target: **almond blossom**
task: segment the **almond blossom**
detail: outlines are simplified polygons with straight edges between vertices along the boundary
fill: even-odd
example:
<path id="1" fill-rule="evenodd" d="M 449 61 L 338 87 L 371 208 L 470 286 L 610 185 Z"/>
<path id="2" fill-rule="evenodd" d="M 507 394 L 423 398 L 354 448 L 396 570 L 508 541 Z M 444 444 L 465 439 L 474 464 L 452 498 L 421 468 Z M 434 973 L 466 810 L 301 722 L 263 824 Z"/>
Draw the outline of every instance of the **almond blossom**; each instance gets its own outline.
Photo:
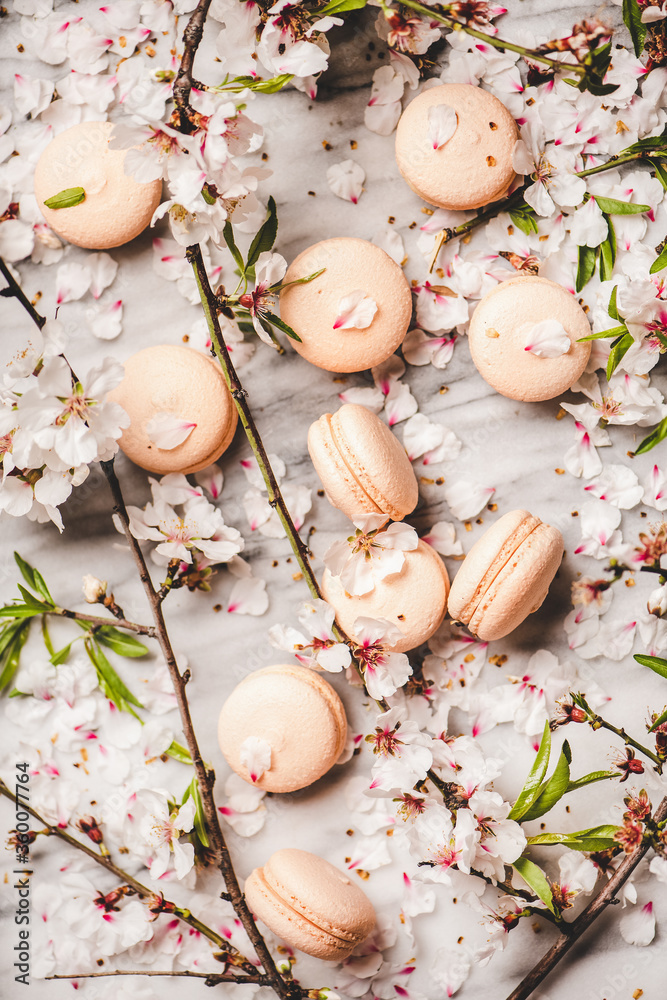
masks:
<path id="1" fill-rule="evenodd" d="M 355 659 L 363 668 L 364 682 L 369 695 L 376 700 L 391 696 L 406 683 L 413 671 L 406 654 L 388 651 L 387 646 L 396 644 L 402 637 L 401 630 L 385 619 L 375 619 L 364 617 L 356 618 L 353 629 L 356 642 L 353 650 Z"/>
<path id="2" fill-rule="evenodd" d="M 146 812 L 140 821 L 142 835 L 151 849 L 153 857 L 150 863 L 151 875 L 155 880 L 166 872 L 173 856 L 174 869 L 177 879 L 183 879 L 194 865 L 194 848 L 192 844 L 180 844 L 179 836 L 192 830 L 195 816 L 195 800 L 191 795 L 180 808 L 171 808 L 167 792 L 145 789 L 138 792 L 138 798 Z"/>
<path id="3" fill-rule="evenodd" d="M 345 540 L 333 542 L 324 554 L 324 562 L 333 576 L 339 577 L 346 591 L 353 595 L 360 595 L 373 590 L 377 582 L 401 570 L 405 559 L 404 552 L 415 549 L 418 544 L 418 536 L 413 528 L 401 522 L 394 522 L 386 526 L 386 515 L 369 515 L 354 522 L 356 533 Z"/>
<path id="4" fill-rule="evenodd" d="M 399 708 L 393 708 L 377 717 L 375 732 L 367 736 L 366 740 L 376 758 L 373 764 L 371 788 L 377 788 L 389 791 L 396 788 L 411 788 L 415 782 L 424 778 L 432 762 L 432 754 L 430 749 L 431 739 L 421 731 L 417 723 L 409 719 L 401 718 L 402 714 Z"/>
<path id="5" fill-rule="evenodd" d="M 440 882 L 446 885 L 451 885 L 450 869 L 455 868 L 465 874 L 469 873 L 474 860 L 480 837 L 475 818 L 471 810 L 464 808 L 457 810 L 455 822 L 452 821 L 452 814 L 444 805 L 432 804 L 420 815 L 416 817 L 412 826 L 408 831 L 408 838 L 413 854 L 424 859 L 423 876 L 428 881 Z"/>
<path id="6" fill-rule="evenodd" d="M 335 619 L 335 610 L 323 600 L 314 599 L 303 604 L 298 613 L 298 619 L 307 634 L 302 633 L 292 627 L 276 625 L 271 627 L 268 633 L 271 644 L 278 648 L 294 653 L 299 661 L 305 666 L 318 667 L 329 672 L 339 672 L 349 666 L 351 658 L 350 651 L 346 644 L 335 639 L 332 630 Z"/>
<path id="7" fill-rule="evenodd" d="M 327 171 L 327 182 L 333 194 L 342 199 L 357 204 L 362 193 L 365 176 L 365 172 L 359 164 L 349 158 L 341 163 L 330 166 Z"/>
<path id="8" fill-rule="evenodd" d="M 271 312 L 275 299 L 275 287 L 279 285 L 287 269 L 287 261 L 279 254 L 266 251 L 259 255 L 255 268 L 255 286 L 252 291 L 243 293 L 239 299 L 240 305 L 249 311 L 255 331 L 262 341 L 270 346 L 275 346 L 272 339 L 266 331 L 262 322 L 267 313 Z"/>

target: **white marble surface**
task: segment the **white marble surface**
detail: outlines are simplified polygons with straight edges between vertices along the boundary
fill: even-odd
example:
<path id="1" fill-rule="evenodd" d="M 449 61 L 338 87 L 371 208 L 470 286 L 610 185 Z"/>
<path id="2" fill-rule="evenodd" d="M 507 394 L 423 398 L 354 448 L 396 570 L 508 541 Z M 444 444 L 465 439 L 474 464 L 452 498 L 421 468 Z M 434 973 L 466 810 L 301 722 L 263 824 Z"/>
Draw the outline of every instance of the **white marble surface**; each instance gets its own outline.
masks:
<path id="1" fill-rule="evenodd" d="M 353 235 L 371 239 L 393 215 L 406 241 L 408 278 L 424 277 L 424 262 L 406 225 L 422 219 L 421 204 L 399 177 L 393 157 L 393 137 L 373 136 L 362 123 L 377 52 L 366 54 L 375 34 L 370 21 L 365 28 L 332 33 L 335 57 L 316 103 L 294 90 L 257 100 L 251 112 L 267 126 L 265 148 L 274 176 L 267 186 L 277 199 L 280 223 L 277 248 L 289 259 L 310 243 L 329 236 Z M 580 535 L 574 513 L 584 500 L 583 482 L 555 472 L 572 437 L 571 422 L 555 420 L 558 402 L 525 405 L 497 396 L 475 371 L 464 340 L 446 371 L 409 368 L 406 378 L 424 413 L 451 426 L 464 444 L 459 460 L 440 471 L 495 486 L 498 513 L 524 506 L 564 531 L 567 557 L 542 611 L 491 650 L 509 657 L 503 672 L 487 664 L 489 683 L 499 683 L 501 673 L 519 674 L 535 648 L 547 648 L 565 659 L 570 655 L 562 628 L 572 576 L 590 567 L 571 555 Z M 250 536 L 240 500 L 246 482 L 237 462 L 250 452 L 240 431 L 223 461 L 226 480 L 221 506 L 227 521 L 243 530 L 254 571 L 268 580 L 271 607 L 263 618 L 250 618 L 213 612 L 231 588 L 227 573 L 216 577 L 211 595 L 176 594 L 169 598 L 166 615 L 176 648 L 186 652 L 194 676 L 188 690 L 204 755 L 223 779 L 227 772 L 215 739 L 216 716 L 227 691 L 250 670 L 281 659 L 267 643 L 266 631 L 272 623 L 292 621 L 294 608 L 306 595 L 303 583 L 296 581 L 287 541 Z M 14 587 L 13 548 L 38 565 L 64 605 L 79 606 L 80 576 L 87 571 L 109 580 L 130 618 L 146 619 L 144 600 L 130 560 L 111 525 L 107 490 L 102 476 L 95 472 L 65 507 L 66 532 L 61 538 L 53 527 L 3 520 L 1 529 L 0 596 L 10 598 Z M 616 927 L 617 911 L 605 916 L 535 996 L 545 1000 L 629 1000 L 638 987 L 646 1000 L 663 1000 L 667 967 L 664 946 L 667 899 L 663 887 L 642 885 L 639 900 L 654 899 L 659 929 L 653 947 L 641 950 L 625 945 Z M 262 345 L 242 373 L 251 406 L 268 449 L 281 455 L 288 467 L 288 480 L 319 488 L 304 445 L 308 423 L 334 405 L 341 385 L 329 374 L 309 366 L 291 350 L 280 360 Z M 121 268 L 113 290 L 121 292 L 125 307 L 123 335 L 108 346 L 91 338 L 85 328 L 85 305 L 73 302 L 60 313 L 70 331 L 72 362 L 81 367 L 107 351 L 121 360 L 149 343 L 180 343 L 199 313 L 152 271 L 151 235 L 113 253 Z M 341 866 L 350 851 L 343 793 L 348 774 L 367 771 L 371 758 L 365 753 L 305 791 L 270 801 L 266 827 L 249 841 L 229 833 L 230 845 L 241 877 L 279 846 L 298 846 L 318 852 Z M 620 663 L 577 662 L 583 680 L 592 675 L 613 698 L 607 715 L 642 733 L 646 705 L 658 702 L 663 682 L 628 659 Z M 508 948 L 485 969 L 475 969 L 459 996 L 503 1000 L 553 938 L 546 924 L 537 936 L 529 922 L 512 933 Z M 474 947 L 484 940 L 475 913 L 445 901 L 443 894 L 433 914 L 417 917 L 418 967 L 412 986 L 431 1000 L 439 1000 L 441 993 L 429 980 L 429 956 L 438 946 L 455 947 L 460 935 Z M 506 36 L 525 27 L 551 35 L 566 30 L 574 19 L 599 13 L 599 4 L 538 0 L 509 0 L 510 14 L 499 23 Z M 571 803 L 571 818 L 558 806 L 549 820 L 554 829 L 569 823 L 575 828 L 618 818 L 619 789 L 594 786 Z M 482 738 L 483 744 L 508 762 L 497 786 L 507 798 L 516 793 L 531 758 L 524 739 L 505 724 Z M 326 167 L 351 155 L 366 168 L 366 190 L 357 206 L 337 200 L 327 189 Z M 415 863 L 407 857 L 373 873 L 364 887 L 378 907 L 399 912 L 401 862 L 412 872 Z M 606 736 L 585 731 L 567 732 L 574 746 L 577 774 L 605 765 L 616 748 Z M 317 495 L 304 529 L 316 528 L 312 545 L 318 553 L 348 522 Z M 1 23 L 4 58 L 0 70 L 3 96 L 9 93 L 14 72 L 29 68 L 16 50 L 17 19 L 11 15 Z M 439 485 L 425 485 L 412 522 L 420 531 L 449 516 Z M 28 294 L 43 292 L 40 307 L 48 316 L 54 308 L 53 271 L 21 264 L 19 270 Z M 2 353 L 8 355 L 30 326 L 16 303 L 2 300 Z M 1 996 L 13 1000 L 25 994 L 7 978 L 12 923 L 3 892 L 4 930 L 0 947 Z M 334 678 L 356 732 L 369 726 L 369 714 L 358 693 Z M 146 502 L 146 477 L 121 457 L 118 465 L 129 502 Z M 616 428 L 604 461 L 622 460 L 638 439 L 632 429 Z M 643 577 L 615 598 L 641 611 L 654 579 Z M 34 854 L 38 878 L 57 879 L 53 844 L 43 843 Z M 70 996 L 69 984 L 32 982 L 29 995 L 34 1000 Z M 82 991 L 83 996 L 124 996 L 122 985 L 103 981 Z M 317 963 L 300 958 L 296 970 L 303 982 L 319 983 Z M 633 538 L 640 526 L 639 511 L 624 512 L 624 537 Z M 179 981 L 160 981 L 157 993 L 169 997 L 184 994 Z M 0 729 L 6 752 L 20 736 L 4 720 Z M 466 550 L 484 528 L 476 524 L 470 533 L 459 530 Z M 619 7 L 606 5 L 602 16 L 619 22 Z M 346 386 L 367 384 L 367 375 L 349 376 Z M 11 819 L 4 800 L 0 809 L 3 830 Z M 71 247 L 69 259 L 80 259 L 85 253 Z M 464 722 L 453 712 L 453 732 Z M 653 455 L 635 463 L 648 469 Z M 188 997 L 201 988 L 188 983 Z M 398 949 L 396 959 L 412 956 Z"/>

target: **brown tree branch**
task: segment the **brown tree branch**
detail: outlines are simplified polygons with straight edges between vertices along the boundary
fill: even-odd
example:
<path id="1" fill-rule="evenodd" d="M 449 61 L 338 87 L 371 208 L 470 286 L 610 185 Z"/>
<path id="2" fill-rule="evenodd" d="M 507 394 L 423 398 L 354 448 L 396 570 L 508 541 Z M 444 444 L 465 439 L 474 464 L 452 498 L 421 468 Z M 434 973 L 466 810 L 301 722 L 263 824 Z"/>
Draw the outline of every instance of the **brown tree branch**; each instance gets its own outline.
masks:
<path id="1" fill-rule="evenodd" d="M 120 976 L 178 977 L 204 979 L 206 986 L 213 986 L 223 983 L 249 983 L 266 986 L 270 985 L 265 976 L 259 975 L 255 977 L 236 975 L 232 973 L 205 973 L 186 970 L 176 971 L 130 970 L 111 970 L 99 972 L 75 974 L 54 974 L 43 978 L 47 980 L 70 980 L 87 979 Z"/>
<path id="2" fill-rule="evenodd" d="M 125 871 L 113 863 L 108 855 L 101 854 L 59 827 L 51 824 L 21 798 L 21 808 L 25 810 L 42 825 L 47 836 L 55 837 L 84 854 L 98 865 L 118 878 L 121 883 L 131 886 L 143 902 L 157 894 Z M 164 901 L 164 911 L 176 916 L 222 949 L 229 950 L 228 941 L 186 910 L 168 901 Z M 14 803 L 16 798 L 4 781 L 0 778 L 0 794 Z"/>
<path id="3" fill-rule="evenodd" d="M 157 639 L 167 666 L 175 693 L 184 735 L 198 781 L 206 823 L 216 864 L 222 873 L 229 899 L 251 941 L 271 986 L 280 998 L 301 997 L 301 990 L 282 978 L 246 903 L 237 878 L 220 824 L 213 796 L 215 774 L 205 766 L 195 734 L 186 693 L 186 678 L 180 673 L 165 623 L 160 596 L 153 584 L 140 545 L 131 533 L 129 516 L 112 460 L 100 463 L 108 482 L 113 500 L 113 510 L 118 517 L 134 558 L 151 610 L 157 633 Z"/>
<path id="4" fill-rule="evenodd" d="M 1 294 L 10 297 L 16 298 L 31 317 L 37 326 L 42 329 L 46 322 L 46 318 L 40 315 L 25 294 L 20 286 L 16 281 L 11 273 L 4 260 L 0 257 L 0 271 L 7 282 L 7 288 L 2 290 Z"/>
<path id="5" fill-rule="evenodd" d="M 110 619 L 90 615 L 83 613 L 61 608 L 56 608 L 42 613 L 72 620 L 78 620 L 87 622 L 91 624 L 96 628 L 110 625 L 114 627 L 118 627 L 151 638 L 157 638 L 157 632 L 154 626 L 149 626 L 131 622 L 123 618 L 119 618 L 115 617 Z"/>
<path id="6" fill-rule="evenodd" d="M 189 103 L 190 94 L 195 82 L 192 75 L 195 56 L 203 35 L 203 31 L 211 0 L 201 0 L 189 20 L 183 35 L 184 51 L 172 89 L 175 103 L 178 110 L 180 124 L 179 129 L 187 134 L 195 131 L 195 126 L 192 121 L 192 110 Z"/>
<path id="7" fill-rule="evenodd" d="M 601 891 L 576 920 L 569 924 L 568 934 L 560 934 L 552 946 L 506 1000 L 527 1000 L 551 971 L 610 904 L 614 903 L 617 894 L 652 846 L 648 840 L 623 860 L 614 874 Z M 667 818 L 667 796 L 661 801 L 653 815 L 654 822 L 658 823 Z"/>

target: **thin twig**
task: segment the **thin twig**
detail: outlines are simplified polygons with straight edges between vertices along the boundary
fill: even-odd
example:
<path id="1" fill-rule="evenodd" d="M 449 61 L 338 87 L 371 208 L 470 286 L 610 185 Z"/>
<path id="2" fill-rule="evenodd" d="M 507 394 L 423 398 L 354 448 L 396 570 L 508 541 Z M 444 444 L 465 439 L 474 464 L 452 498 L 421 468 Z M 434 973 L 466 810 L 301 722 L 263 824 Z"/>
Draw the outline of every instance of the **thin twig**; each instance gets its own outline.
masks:
<path id="1" fill-rule="evenodd" d="M 624 728 L 619 728 L 613 725 L 597 714 L 595 714 L 587 720 L 593 729 L 597 730 L 601 728 L 608 730 L 621 738 L 626 745 L 631 746 L 652 761 L 655 766 L 655 770 L 658 774 L 662 774 L 663 769 L 665 762 L 649 749 L 641 744 L 628 734 Z"/>
<path id="2" fill-rule="evenodd" d="M 46 318 L 40 315 L 25 294 L 11 273 L 4 260 L 0 256 L 0 271 L 7 281 L 8 287 L 3 293 L 17 299 L 23 307 L 30 315 L 36 325 L 42 329 L 46 322 Z"/>
<path id="3" fill-rule="evenodd" d="M 140 545 L 131 533 L 129 517 L 112 459 L 101 464 L 112 494 L 114 512 L 118 517 L 134 558 L 151 610 L 157 633 L 157 638 L 170 675 L 180 715 L 184 735 L 197 777 L 208 832 L 216 864 L 221 871 L 230 900 L 251 941 L 272 988 L 282 999 L 301 994 L 301 990 L 285 981 L 280 974 L 242 894 L 220 824 L 213 796 L 215 774 L 207 769 L 202 757 L 194 730 L 186 692 L 186 681 L 180 672 L 166 627 L 159 595 L 152 582 Z"/>
<path id="4" fill-rule="evenodd" d="M 111 970 L 99 972 L 74 974 L 55 974 L 43 977 L 47 980 L 74 980 L 121 976 L 182 977 L 204 979 L 206 986 L 212 986 L 223 983 L 251 983 L 255 985 L 270 985 L 264 976 L 260 975 L 253 977 L 236 975 L 232 973 L 209 973 L 195 972 L 187 970 L 177 971 L 129 970 Z"/>
<path id="5" fill-rule="evenodd" d="M 44 827 L 45 835 L 57 838 L 85 855 L 108 872 L 116 876 L 121 883 L 131 886 L 142 900 L 147 900 L 156 896 L 155 891 L 144 885 L 128 873 L 113 863 L 108 855 L 102 855 L 61 828 L 52 825 L 32 807 L 21 800 L 21 808 L 25 810 Z M 220 948 L 229 949 L 228 941 L 185 909 L 165 900 L 163 904 L 164 912 L 177 917 L 207 938 Z M 1 778 L 0 780 L 0 794 L 15 803 L 15 796 Z"/>
<path id="6" fill-rule="evenodd" d="M 43 614 L 66 618 L 72 620 L 78 620 L 87 622 L 91 624 L 96 628 L 107 626 L 119 627 L 131 632 L 153 638 L 157 638 L 157 632 L 154 626 L 143 625 L 129 621 L 123 618 L 113 618 L 109 619 L 101 617 L 93 616 L 84 613 L 58 607 L 48 611 L 44 611 Z"/>
<path id="7" fill-rule="evenodd" d="M 174 100 L 179 112 L 180 130 L 187 134 L 194 131 L 195 127 L 191 119 L 192 110 L 189 104 L 189 98 L 195 82 L 192 74 L 195 56 L 203 35 L 203 31 L 211 0 L 200 0 L 186 27 L 183 35 L 184 49 L 180 64 L 173 86 Z"/>
<path id="8" fill-rule="evenodd" d="M 614 900 L 620 890 L 651 847 L 650 840 L 640 846 L 623 860 L 614 874 L 601 891 L 576 920 L 569 925 L 569 932 L 560 934 L 553 945 L 506 1000 L 526 1000 L 567 953 L 573 945 Z M 653 816 L 654 823 L 659 823 L 667 817 L 667 796 L 660 803 Z"/>

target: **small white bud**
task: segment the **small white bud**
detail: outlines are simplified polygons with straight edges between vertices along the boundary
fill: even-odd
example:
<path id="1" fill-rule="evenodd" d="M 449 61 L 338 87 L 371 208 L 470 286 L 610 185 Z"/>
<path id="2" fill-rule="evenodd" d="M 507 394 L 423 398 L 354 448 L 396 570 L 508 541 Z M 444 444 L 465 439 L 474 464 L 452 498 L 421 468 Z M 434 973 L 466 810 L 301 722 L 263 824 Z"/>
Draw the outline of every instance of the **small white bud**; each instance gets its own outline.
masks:
<path id="1" fill-rule="evenodd" d="M 88 604 L 95 604 L 105 597 L 107 588 L 107 581 L 102 581 L 90 574 L 86 574 L 83 578 L 83 584 L 82 588 L 85 600 Z"/>
<path id="2" fill-rule="evenodd" d="M 667 611 L 667 583 L 655 589 L 648 598 L 647 605 L 649 613 L 659 617 L 663 617 Z"/>

